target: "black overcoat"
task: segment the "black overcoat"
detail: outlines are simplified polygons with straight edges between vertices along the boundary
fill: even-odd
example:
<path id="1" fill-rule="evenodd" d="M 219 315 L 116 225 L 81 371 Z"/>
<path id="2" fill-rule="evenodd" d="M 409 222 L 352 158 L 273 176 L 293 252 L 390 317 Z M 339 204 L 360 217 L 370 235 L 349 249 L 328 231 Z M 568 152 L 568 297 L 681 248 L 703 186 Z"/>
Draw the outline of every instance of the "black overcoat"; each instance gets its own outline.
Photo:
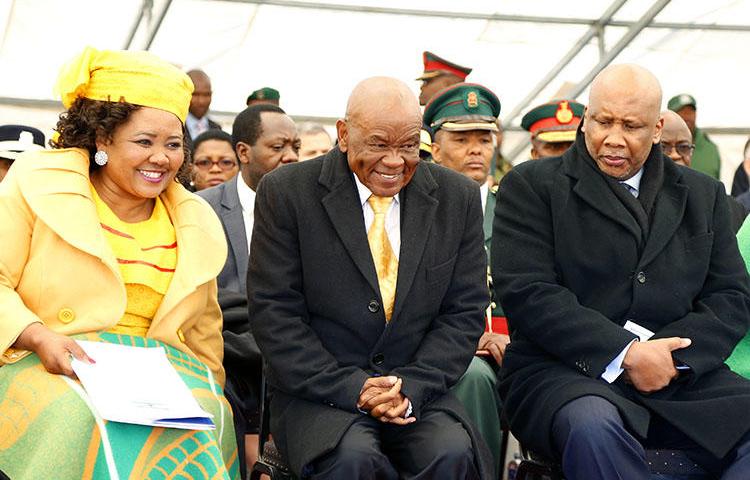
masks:
<path id="1" fill-rule="evenodd" d="M 724 362 L 747 328 L 750 317 L 750 297 L 747 273 L 730 226 L 729 214 L 723 186 L 714 179 L 664 159 L 658 146 L 653 148 L 645 164 L 639 199 L 632 197 L 623 186 L 602 174 L 587 151 L 580 130 L 576 142 L 562 157 L 526 162 L 507 174 L 499 188 L 491 260 L 495 288 L 508 317 L 513 336 L 505 355 L 500 390 L 513 432 L 527 446 L 553 456 L 550 433 L 553 416 L 562 405 L 583 395 L 598 395 L 614 402 L 632 430 L 644 437 L 653 411 L 719 458 L 726 454 L 750 427 L 750 382 L 729 371 Z M 636 337 L 621 327 L 629 319 L 655 332 L 654 339 L 675 336 L 691 338 L 692 346 L 672 353 L 675 359 L 691 367 L 691 373 L 683 375 L 661 391 L 644 396 L 619 378 L 612 386 L 599 378 L 607 365 Z"/>
<path id="2" fill-rule="evenodd" d="M 354 419 L 361 415 L 355 405 L 367 376 L 392 374 L 403 378 L 402 392 L 411 400 L 417 421 L 427 408 L 442 409 L 462 420 L 471 436 L 482 478 L 491 478 L 492 466 L 486 447 L 466 421 L 461 406 L 448 390 L 467 369 L 484 326 L 484 310 L 488 303 L 480 194 L 476 183 L 448 169 L 427 163 L 420 163 L 410 183 L 400 192 L 401 218 L 401 242 L 396 297 L 391 321 L 386 326 L 375 269 L 369 249 L 359 196 L 345 155 L 337 147 L 324 157 L 280 168 L 263 177 L 257 192 L 248 281 L 248 295 L 252 330 L 268 365 L 268 381 L 274 390 L 271 405 L 271 430 L 277 445 L 297 474 L 314 459 L 332 450 Z"/>

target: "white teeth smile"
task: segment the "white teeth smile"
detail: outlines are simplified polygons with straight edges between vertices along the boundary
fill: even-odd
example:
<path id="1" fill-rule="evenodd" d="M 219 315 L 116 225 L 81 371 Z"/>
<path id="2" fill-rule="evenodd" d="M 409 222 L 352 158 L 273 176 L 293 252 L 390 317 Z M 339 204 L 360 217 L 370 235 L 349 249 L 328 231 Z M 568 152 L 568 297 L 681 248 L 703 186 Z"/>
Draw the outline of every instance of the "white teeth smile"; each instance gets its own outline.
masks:
<path id="1" fill-rule="evenodd" d="M 139 170 L 139 172 L 143 175 L 148 178 L 156 179 L 161 177 L 164 173 L 149 171 Z"/>
<path id="2" fill-rule="evenodd" d="M 389 175 L 381 173 L 379 174 L 386 179 L 391 180 L 396 179 L 399 175 L 397 174 Z"/>

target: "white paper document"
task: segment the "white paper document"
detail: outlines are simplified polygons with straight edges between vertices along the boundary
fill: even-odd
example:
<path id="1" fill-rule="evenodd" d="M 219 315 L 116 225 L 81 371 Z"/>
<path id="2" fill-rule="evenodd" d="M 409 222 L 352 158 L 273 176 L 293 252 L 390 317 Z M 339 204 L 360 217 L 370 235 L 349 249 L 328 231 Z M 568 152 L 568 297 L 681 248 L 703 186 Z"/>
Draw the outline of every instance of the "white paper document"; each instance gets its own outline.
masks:
<path id="1" fill-rule="evenodd" d="M 643 342 L 648 341 L 655 333 L 642 326 L 632 321 L 628 320 L 623 327 L 625 329 L 638 336 L 640 341 Z"/>
<path id="2" fill-rule="evenodd" d="M 211 414 L 202 409 L 169 361 L 163 348 L 134 347 L 100 342 L 78 341 L 81 346 L 96 363 L 92 365 L 73 359 L 72 367 L 87 392 L 95 409 L 103 419 L 118 422 L 196 430 L 209 430 L 215 428 Z"/>

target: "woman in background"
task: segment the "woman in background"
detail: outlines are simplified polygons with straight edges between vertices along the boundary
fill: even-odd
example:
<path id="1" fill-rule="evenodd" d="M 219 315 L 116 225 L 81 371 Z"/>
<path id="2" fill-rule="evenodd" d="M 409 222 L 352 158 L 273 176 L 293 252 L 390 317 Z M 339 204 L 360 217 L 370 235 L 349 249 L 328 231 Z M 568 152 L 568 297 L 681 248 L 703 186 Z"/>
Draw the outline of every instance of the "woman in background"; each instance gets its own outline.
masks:
<path id="1" fill-rule="evenodd" d="M 57 85 L 67 111 L 60 116 L 53 150 L 26 153 L 17 159 L 0 187 L 0 341 L 0 467 L 14 480 L 30 478 L 148 478 L 182 474 L 191 478 L 236 478 L 237 456 L 229 407 L 223 395 L 222 326 L 215 278 L 224 264 L 227 250 L 221 225 L 210 207 L 174 180 L 185 167 L 184 123 L 193 87 L 186 74 L 147 52 L 86 50 L 63 69 Z M 171 362 L 203 408 L 214 414 L 215 431 L 180 430 L 102 421 L 89 404 L 71 369 L 71 356 L 92 363 L 75 339 L 164 348 Z"/>
<path id="2" fill-rule="evenodd" d="M 232 136 L 223 131 L 216 129 L 210 129 L 193 139 L 191 177 L 194 190 L 198 191 L 219 185 L 233 178 L 239 171 L 239 166 L 232 142 Z"/>

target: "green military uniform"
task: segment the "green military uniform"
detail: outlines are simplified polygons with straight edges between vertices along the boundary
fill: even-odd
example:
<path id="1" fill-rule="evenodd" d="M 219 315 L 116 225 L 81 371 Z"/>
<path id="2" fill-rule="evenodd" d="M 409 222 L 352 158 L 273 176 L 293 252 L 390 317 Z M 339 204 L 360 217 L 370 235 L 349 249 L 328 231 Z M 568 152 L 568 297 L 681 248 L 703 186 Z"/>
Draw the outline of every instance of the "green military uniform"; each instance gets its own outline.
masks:
<path id="1" fill-rule="evenodd" d="M 443 90 L 431 100 L 425 108 L 424 123 L 436 132 L 442 129 L 446 131 L 465 131 L 480 130 L 499 131 L 496 122 L 500 109 L 500 102 L 492 92 L 480 85 L 463 83 L 459 83 Z M 500 419 L 501 402 L 497 390 L 497 365 L 475 356 L 469 366 L 466 372 L 451 390 L 462 403 L 492 452 L 498 473 L 500 471 L 502 459 L 500 449 L 502 438 Z M 485 249 L 489 259 L 493 220 L 496 203 L 496 188 L 490 188 L 487 195 L 484 217 L 484 239 Z M 502 315 L 502 310 L 496 305 L 492 315 Z"/>
<path id="2" fill-rule="evenodd" d="M 716 179 L 720 179 L 721 161 L 718 148 L 703 131 L 696 127 L 694 134 L 694 139 L 695 149 L 692 156 L 691 168 L 702 172 Z"/>
<path id="3" fill-rule="evenodd" d="M 721 161 L 717 146 L 710 140 L 706 134 L 697 127 L 694 127 L 693 136 L 693 141 L 695 148 L 692 157 L 691 168 L 706 174 L 718 180 L 720 179 Z M 672 97 L 668 102 L 668 109 L 677 113 L 684 108 L 688 108 L 697 109 L 697 103 L 694 97 L 688 94 L 683 93 Z"/>

